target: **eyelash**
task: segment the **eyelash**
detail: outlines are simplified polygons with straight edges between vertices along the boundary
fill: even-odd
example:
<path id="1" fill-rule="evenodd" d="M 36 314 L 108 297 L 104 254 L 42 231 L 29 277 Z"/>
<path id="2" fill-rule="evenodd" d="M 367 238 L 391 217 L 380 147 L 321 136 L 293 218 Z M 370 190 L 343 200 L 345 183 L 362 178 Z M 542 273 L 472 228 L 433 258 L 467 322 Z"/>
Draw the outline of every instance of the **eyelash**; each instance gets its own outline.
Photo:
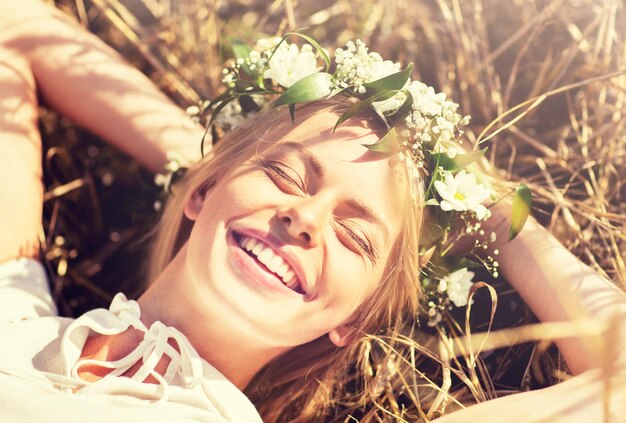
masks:
<path id="1" fill-rule="evenodd" d="M 345 232 L 347 237 L 351 238 L 351 242 L 357 243 L 357 248 L 367 255 L 372 261 L 375 261 L 376 257 L 375 253 L 372 248 L 370 243 L 358 235 L 350 228 L 347 225 L 340 223 L 337 224 L 341 227 L 341 231 Z"/>
<path id="2" fill-rule="evenodd" d="M 296 192 L 287 188 L 279 186 L 279 188 L 289 194 L 296 195 L 307 192 L 305 184 L 298 174 L 299 183 L 283 169 L 287 168 L 297 174 L 295 170 L 289 166 L 279 161 L 259 159 L 258 164 L 263 168 L 264 172 L 277 186 L 280 185 L 272 176 L 271 172 L 291 185 L 296 186 L 299 192 Z M 371 244 L 358 235 L 349 227 L 342 223 L 338 223 L 340 230 L 344 235 L 344 237 L 349 238 L 349 242 L 357 245 L 354 247 L 366 254 L 374 262 L 376 255 L 371 245 Z"/>
<path id="3" fill-rule="evenodd" d="M 289 169 L 296 174 L 298 173 L 292 168 L 283 163 L 278 161 L 274 161 L 259 159 L 258 164 L 263 168 L 266 175 L 276 184 L 276 181 L 268 171 L 269 171 L 281 178 L 283 180 L 296 187 L 302 193 L 306 193 L 307 191 L 303 181 L 298 175 L 299 182 L 297 181 L 286 172 L 285 173 L 284 167 Z M 290 191 L 286 193 L 297 195 L 298 193 L 294 191 Z M 285 191 L 285 187 L 278 187 L 281 188 Z"/>

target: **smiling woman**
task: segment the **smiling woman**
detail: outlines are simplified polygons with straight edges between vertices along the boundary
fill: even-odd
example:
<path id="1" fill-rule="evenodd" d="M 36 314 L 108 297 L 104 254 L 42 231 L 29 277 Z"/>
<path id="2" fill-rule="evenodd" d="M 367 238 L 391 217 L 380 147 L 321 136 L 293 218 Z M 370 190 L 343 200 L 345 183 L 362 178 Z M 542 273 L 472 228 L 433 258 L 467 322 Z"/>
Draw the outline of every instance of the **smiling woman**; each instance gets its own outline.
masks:
<path id="1" fill-rule="evenodd" d="M 333 122 L 354 102 L 340 97 L 299 107 L 295 124 L 290 121 L 287 109 L 273 109 L 246 124 L 219 142 L 208 157 L 191 169 L 166 208 L 154 250 L 151 273 L 156 279 L 140 301 L 144 309 L 159 298 L 175 298 L 186 306 L 184 313 L 172 306 L 165 321 L 177 327 L 199 326 L 182 331 L 206 338 L 208 333 L 232 353 L 220 369 L 240 387 L 252 392 L 269 387 L 267 381 L 247 384 L 271 359 L 274 367 L 301 365 L 300 373 L 314 376 L 283 385 L 280 396 L 289 388 L 297 396 L 318 397 L 332 385 L 318 382 L 342 374 L 359 347 L 352 340 L 385 327 L 401 326 L 402 317 L 416 314 L 420 290 L 413 276 L 418 271 L 417 238 L 421 216 L 419 199 L 410 200 L 407 170 L 393 155 L 371 152 L 364 145 L 377 143 L 384 125 L 371 111 L 355 117 L 333 133 Z M 322 348 L 333 352 L 332 359 L 311 369 L 310 363 Z M 274 404 L 271 413 L 283 412 Z M 416 248 L 398 248 L 412 243 Z M 287 273 L 294 277 L 282 281 Z M 208 344 L 206 354 L 213 355 Z M 282 373 L 275 369 L 273 378 Z"/>
<path id="2" fill-rule="evenodd" d="M 224 112 L 232 99 L 239 127 L 228 133 L 174 185 L 155 240 L 144 294 L 135 302 L 119 292 L 108 309 L 94 309 L 75 319 L 59 317 L 38 254 L 38 223 L 43 200 L 41 185 L 41 141 L 36 122 L 39 98 L 157 171 L 165 165 L 167 150 L 195 151 L 204 132 L 144 77 L 96 39 L 77 28 L 62 15 L 36 0 L 0 1 L 0 198 L 0 346 L 0 380 L 0 421 L 140 421 L 277 422 L 428 420 L 477 401 L 486 403 L 442 417 L 448 421 L 500 421 L 503 415 L 527 416 L 526 421 L 544 421 L 557 415 L 568 421 L 597 421 L 610 415 L 624 416 L 625 390 L 608 391 L 611 386 L 623 386 L 626 361 L 624 295 L 570 253 L 532 218 L 522 230 L 530 202 L 528 189 L 519 187 L 512 203 L 481 204 L 491 195 L 485 177 L 472 167 L 485 151 L 461 152 L 457 140 L 468 121 L 443 94 L 410 77 L 412 69 L 384 60 L 358 40 L 336 51 L 334 74 L 326 51 L 302 33 L 316 47 L 287 45 L 284 39 L 265 40 L 223 73 L 227 89 L 213 107 Z M 575 377 L 562 384 L 539 391 L 490 400 L 477 389 L 468 402 L 448 393 L 453 373 L 471 388 L 479 384 L 449 364 L 460 354 L 450 343 L 439 342 L 439 357 L 418 324 L 425 306 L 429 323 L 436 326 L 442 310 L 470 304 L 476 287 L 460 238 L 464 236 L 474 248 L 472 258 L 482 261 L 494 276 L 499 270 L 541 320 L 558 329 L 557 344 Z M 254 103 L 251 92 L 273 98 L 258 114 L 241 120 L 245 96 Z M 432 386 L 426 360 L 436 362 L 447 387 Z M 477 360 L 470 348 L 465 364 L 476 379 Z"/>

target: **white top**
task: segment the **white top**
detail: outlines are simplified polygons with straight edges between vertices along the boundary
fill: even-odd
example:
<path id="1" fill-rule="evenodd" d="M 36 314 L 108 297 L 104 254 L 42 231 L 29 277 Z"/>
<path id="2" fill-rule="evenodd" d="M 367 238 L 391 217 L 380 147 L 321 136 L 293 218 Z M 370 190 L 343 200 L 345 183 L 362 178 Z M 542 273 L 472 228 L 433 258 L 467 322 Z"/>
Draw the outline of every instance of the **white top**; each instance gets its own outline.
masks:
<path id="1" fill-rule="evenodd" d="M 195 421 L 220 423 L 229 422 L 261 422 L 261 418 L 248 398 L 212 366 L 200 357 L 184 335 L 176 329 L 157 322 L 147 329 L 141 322 L 139 305 L 122 294 L 116 295 L 109 309 L 92 310 L 75 320 L 58 316 L 48 289 L 46 275 L 40 263 L 34 260 L 21 258 L 0 265 L 0 422 L 21 422 L 59 421 L 68 422 L 116 422 L 135 421 L 150 422 Z M 110 335 L 123 332 L 131 326 L 145 333 L 143 341 L 127 356 L 115 362 L 84 360 L 77 363 L 88 335 L 96 333 Z M 77 376 L 79 366 L 94 364 L 114 369 L 109 375 L 95 382 L 87 382 Z M 172 360 L 163 376 L 153 370 L 164 354 Z M 137 363 L 142 364 L 132 378 L 120 376 Z M 157 379 L 159 384 L 141 383 L 149 374 Z M 167 342 L 171 338 L 177 342 L 180 352 Z"/>

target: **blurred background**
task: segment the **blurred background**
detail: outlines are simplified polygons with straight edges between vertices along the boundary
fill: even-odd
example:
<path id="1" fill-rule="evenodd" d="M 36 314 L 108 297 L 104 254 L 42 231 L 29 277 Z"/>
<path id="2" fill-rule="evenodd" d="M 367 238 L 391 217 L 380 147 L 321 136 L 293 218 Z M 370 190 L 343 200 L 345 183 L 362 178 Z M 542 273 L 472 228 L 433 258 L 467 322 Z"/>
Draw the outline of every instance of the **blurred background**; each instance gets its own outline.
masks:
<path id="1" fill-rule="evenodd" d="M 257 38 L 300 29 L 331 50 L 359 37 L 386 59 L 416 63 L 413 77 L 431 85 L 460 104 L 461 113 L 473 116 L 465 137 L 472 142 L 487 128 L 490 162 L 499 168 L 504 177 L 527 183 L 534 193 L 533 214 L 555 234 L 577 256 L 624 289 L 626 285 L 626 91 L 626 13 L 623 2 L 615 0 L 463 0 L 316 0 L 60 0 L 50 1 L 100 37 L 149 77 L 183 109 L 220 93 L 221 68 L 228 57 L 227 40 L 233 38 L 253 44 Z M 163 196 L 153 182 L 154 178 L 126 156 L 104 145 L 100 140 L 44 107 L 41 124 L 46 150 L 44 160 L 46 191 L 44 231 L 48 266 L 58 275 L 54 281 L 56 298 L 64 315 L 76 315 L 95 307 L 106 306 L 118 290 L 137 296 L 144 283 L 142 265 Z M 502 393 L 543 386 L 565 378 L 565 370 L 553 349 L 543 344 L 525 344 L 484 355 L 490 386 Z M 492 279 L 486 274 L 480 276 L 498 289 L 499 303 L 494 329 L 532 322 L 534 318 L 504 281 Z M 488 322 L 488 299 L 479 299 L 473 328 L 479 332 Z"/>

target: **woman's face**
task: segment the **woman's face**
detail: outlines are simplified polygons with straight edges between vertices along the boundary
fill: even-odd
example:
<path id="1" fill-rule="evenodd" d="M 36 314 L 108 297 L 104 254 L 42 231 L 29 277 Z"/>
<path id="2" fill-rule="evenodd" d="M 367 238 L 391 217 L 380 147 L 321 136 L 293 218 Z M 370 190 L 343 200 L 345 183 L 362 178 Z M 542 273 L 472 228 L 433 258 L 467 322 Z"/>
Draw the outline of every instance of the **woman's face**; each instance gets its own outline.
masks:
<path id="1" fill-rule="evenodd" d="M 346 122 L 332 133 L 337 116 L 329 112 L 319 112 L 291 130 L 282 138 L 237 169 L 205 194 L 198 191 L 186 202 L 186 216 L 195 221 L 186 250 L 187 291 L 195 308 L 226 317 L 230 329 L 264 345 L 279 347 L 290 347 L 310 341 L 328 333 L 332 341 L 339 345 L 347 343 L 348 323 L 356 310 L 373 292 L 382 278 L 394 242 L 400 231 L 406 188 L 400 172 L 391 156 L 369 151 L 361 144 L 374 144 L 380 137 L 363 125 Z"/>

